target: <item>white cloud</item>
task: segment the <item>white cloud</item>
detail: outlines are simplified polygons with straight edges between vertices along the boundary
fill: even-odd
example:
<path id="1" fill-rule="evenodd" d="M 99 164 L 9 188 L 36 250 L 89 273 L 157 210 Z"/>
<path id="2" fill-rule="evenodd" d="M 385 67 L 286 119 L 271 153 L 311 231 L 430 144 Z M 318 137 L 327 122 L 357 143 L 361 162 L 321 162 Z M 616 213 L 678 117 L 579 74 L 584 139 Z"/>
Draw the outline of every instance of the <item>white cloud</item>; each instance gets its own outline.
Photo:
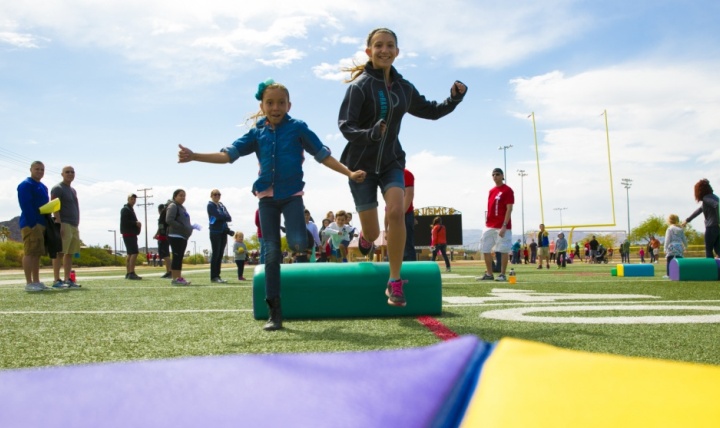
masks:
<path id="1" fill-rule="evenodd" d="M 12 32 L 0 32 L 0 44 L 7 44 L 19 48 L 30 49 L 35 48 L 39 48 L 40 41 L 45 42 L 50 41 L 47 39 L 39 38 L 34 36 L 31 34 L 24 34 Z"/>
<path id="2" fill-rule="evenodd" d="M 623 158 L 644 162 L 681 162 L 690 159 L 703 159 L 706 154 L 716 151 L 718 126 L 716 118 L 720 110 L 715 100 L 720 99 L 720 88 L 715 82 L 718 63 L 690 64 L 679 65 L 671 62 L 634 63 L 587 71 L 571 76 L 556 71 L 530 78 L 518 78 L 511 81 L 517 100 L 536 113 L 537 123 L 547 143 L 564 147 L 586 141 L 604 142 L 605 126 L 602 112 L 607 108 L 609 133 L 613 149 L 623 153 Z"/>
<path id="3" fill-rule="evenodd" d="M 367 60 L 367 56 L 364 51 L 357 51 L 353 57 L 340 59 L 336 64 L 332 64 L 324 62 L 311 68 L 315 76 L 321 79 L 335 81 L 343 81 L 349 78 L 350 74 L 346 71 L 343 70 L 354 67 L 355 65 L 364 64 Z"/>
<path id="4" fill-rule="evenodd" d="M 278 51 L 272 53 L 271 56 L 274 59 L 257 59 L 257 61 L 267 66 L 278 67 L 282 67 L 290 65 L 294 61 L 298 60 L 304 57 L 306 55 L 304 53 L 294 49 L 286 49 Z"/>

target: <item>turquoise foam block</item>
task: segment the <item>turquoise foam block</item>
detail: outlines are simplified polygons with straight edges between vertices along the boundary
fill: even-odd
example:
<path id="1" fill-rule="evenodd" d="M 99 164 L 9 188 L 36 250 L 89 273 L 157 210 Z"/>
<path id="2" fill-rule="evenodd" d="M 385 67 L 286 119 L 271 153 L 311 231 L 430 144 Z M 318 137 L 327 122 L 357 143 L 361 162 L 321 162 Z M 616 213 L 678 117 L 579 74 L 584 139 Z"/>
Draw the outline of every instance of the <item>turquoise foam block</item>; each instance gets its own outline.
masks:
<path id="1" fill-rule="evenodd" d="M 477 374 L 494 347 L 472 336 L 466 336 L 424 348 L 346 353 L 235 355 L 56 367 L 0 371 L 0 424 L 3 428 L 26 427 L 126 428 L 161 427 L 370 427 L 377 428 L 458 426 L 464 414 Z M 72 399 L 59 399 L 71 395 Z"/>
<path id="2" fill-rule="evenodd" d="M 362 262 L 360 263 L 298 263 L 281 265 L 281 294 L 283 319 L 336 318 L 399 316 L 440 315 L 442 311 L 442 284 L 440 270 L 436 262 L 412 262 L 402 264 L 401 277 L 409 282 L 403 288 L 408 305 L 404 307 L 388 306 L 385 292 L 389 275 L 389 263 Z M 265 300 L 265 276 L 264 265 L 260 265 L 255 268 L 253 280 L 253 310 L 255 319 L 263 319 L 269 316 Z"/>
<path id="3" fill-rule="evenodd" d="M 654 264 L 623 264 L 623 268 L 624 272 L 623 276 L 628 277 L 650 277 L 654 276 Z"/>

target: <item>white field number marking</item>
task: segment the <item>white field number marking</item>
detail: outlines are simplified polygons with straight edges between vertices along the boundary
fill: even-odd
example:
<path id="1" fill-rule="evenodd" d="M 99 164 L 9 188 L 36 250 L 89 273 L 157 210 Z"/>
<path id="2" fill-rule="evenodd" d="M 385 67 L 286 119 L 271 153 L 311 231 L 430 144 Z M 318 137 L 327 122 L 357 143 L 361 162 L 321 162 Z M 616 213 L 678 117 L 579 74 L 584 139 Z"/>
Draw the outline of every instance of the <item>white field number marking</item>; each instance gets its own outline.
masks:
<path id="1" fill-rule="evenodd" d="M 644 295 L 608 294 L 540 293 L 531 290 L 502 289 L 492 289 L 489 297 L 472 298 L 463 296 L 442 298 L 446 303 L 460 305 L 481 305 L 518 302 L 535 304 L 540 303 L 557 302 L 563 306 L 536 306 L 489 310 L 481 314 L 481 318 L 509 321 L 564 324 L 667 324 L 720 323 L 720 306 L 650 304 L 584 305 L 569 305 L 562 301 L 579 300 L 600 302 L 611 300 L 646 300 L 658 299 L 657 296 Z M 689 315 L 609 316 L 533 316 L 532 313 L 565 312 L 574 312 L 601 313 L 605 311 L 701 311 L 707 314 Z"/>

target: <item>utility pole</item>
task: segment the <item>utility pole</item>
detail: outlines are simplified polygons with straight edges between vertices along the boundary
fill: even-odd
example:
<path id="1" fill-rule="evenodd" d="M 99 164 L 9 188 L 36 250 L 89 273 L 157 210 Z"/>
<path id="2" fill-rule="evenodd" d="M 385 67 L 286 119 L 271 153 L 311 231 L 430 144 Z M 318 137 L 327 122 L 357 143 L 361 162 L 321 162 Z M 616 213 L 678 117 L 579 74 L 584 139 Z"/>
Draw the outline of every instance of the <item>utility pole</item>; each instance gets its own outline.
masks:
<path id="1" fill-rule="evenodd" d="M 146 188 L 142 189 L 138 189 L 137 192 L 143 192 L 143 203 L 137 205 L 144 207 L 144 215 L 145 223 L 144 221 L 145 227 L 144 226 L 145 234 L 145 254 L 149 253 L 148 252 L 148 236 L 147 207 L 155 205 L 152 203 L 148 203 L 146 199 L 154 197 L 146 192 L 153 189 L 152 188 Z"/>
<path id="2" fill-rule="evenodd" d="M 521 204 L 522 222 L 522 236 L 523 244 L 526 242 L 524 224 L 524 177 L 528 175 L 525 170 L 519 169 L 517 171 L 521 179 L 521 200 L 522 206 Z"/>
<path id="3" fill-rule="evenodd" d="M 630 215 L 629 194 L 629 189 L 631 188 L 633 180 L 628 178 L 624 178 L 621 180 L 621 184 L 626 188 L 627 208 L 627 216 L 628 226 L 627 231 L 628 237 L 630 234 Z"/>

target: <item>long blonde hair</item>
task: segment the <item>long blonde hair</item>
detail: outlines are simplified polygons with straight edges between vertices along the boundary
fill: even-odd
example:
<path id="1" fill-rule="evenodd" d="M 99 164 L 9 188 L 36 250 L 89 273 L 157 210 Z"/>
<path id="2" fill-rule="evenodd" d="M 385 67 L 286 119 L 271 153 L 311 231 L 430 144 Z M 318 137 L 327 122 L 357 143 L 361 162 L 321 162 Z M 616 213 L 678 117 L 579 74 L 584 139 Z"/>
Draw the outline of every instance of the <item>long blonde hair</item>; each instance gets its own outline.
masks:
<path id="1" fill-rule="evenodd" d="M 353 66 L 351 67 L 342 68 L 341 71 L 351 73 L 351 77 L 345 80 L 344 83 L 349 83 L 357 79 L 361 75 L 365 68 L 365 64 L 357 64 L 353 61 Z M 390 34 L 394 39 L 397 46 L 398 40 L 396 34 L 390 29 L 381 27 L 373 29 L 368 35 L 366 41 L 366 46 L 368 49 L 371 45 L 372 39 L 376 33 L 385 33 Z"/>

